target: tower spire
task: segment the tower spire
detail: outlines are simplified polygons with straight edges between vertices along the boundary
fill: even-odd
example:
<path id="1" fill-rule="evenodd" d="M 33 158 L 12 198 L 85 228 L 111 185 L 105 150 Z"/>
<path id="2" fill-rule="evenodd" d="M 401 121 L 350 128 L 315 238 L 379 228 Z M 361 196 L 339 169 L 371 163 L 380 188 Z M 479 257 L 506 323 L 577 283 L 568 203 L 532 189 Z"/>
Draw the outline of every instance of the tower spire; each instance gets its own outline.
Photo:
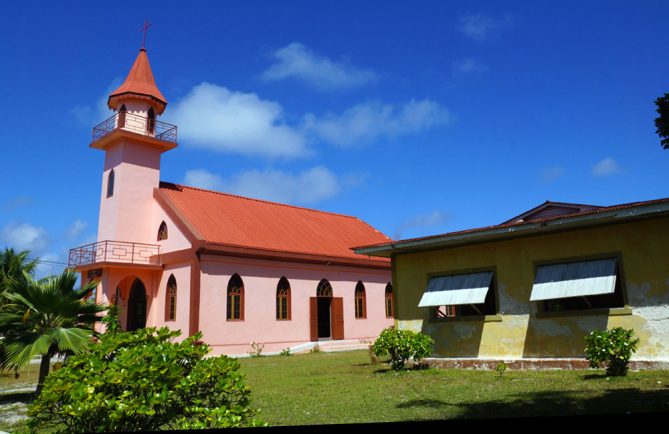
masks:
<path id="1" fill-rule="evenodd" d="M 154 108 L 158 114 L 162 114 L 167 104 L 167 101 L 156 85 L 147 54 L 146 49 L 142 46 L 123 84 L 115 90 L 109 95 L 108 104 L 109 108 L 116 110 L 124 101 L 132 99 L 148 101 Z"/>

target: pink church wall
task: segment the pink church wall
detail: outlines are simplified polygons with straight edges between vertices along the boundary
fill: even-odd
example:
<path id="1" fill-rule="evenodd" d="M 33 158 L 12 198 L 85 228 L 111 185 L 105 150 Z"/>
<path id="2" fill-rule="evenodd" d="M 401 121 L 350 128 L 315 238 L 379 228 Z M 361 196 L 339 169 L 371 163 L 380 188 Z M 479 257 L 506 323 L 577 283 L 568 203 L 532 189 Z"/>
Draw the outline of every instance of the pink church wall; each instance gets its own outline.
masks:
<path id="1" fill-rule="evenodd" d="M 166 326 L 172 330 L 181 330 L 181 335 L 179 341 L 187 337 L 189 332 L 190 296 L 191 269 L 190 264 L 182 264 L 178 265 L 170 265 L 165 267 L 156 289 L 156 298 L 154 302 L 154 308 L 151 313 L 151 321 L 146 325 L 160 327 Z M 170 275 L 174 275 L 177 285 L 176 319 L 172 321 L 166 320 L 165 315 L 167 299 L 167 285 Z"/>
<path id="2" fill-rule="evenodd" d="M 154 208 L 153 226 L 154 238 L 152 243 L 160 245 L 160 253 L 166 253 L 190 248 L 193 245 L 181 231 L 178 225 L 176 225 L 174 221 L 163 209 L 159 204 L 155 203 Z M 157 236 L 160 225 L 164 220 L 168 229 L 168 238 L 165 240 L 157 241 Z"/>
<path id="3" fill-rule="evenodd" d="M 203 255 L 202 264 L 200 303 L 200 328 L 204 334 L 204 339 L 212 348 L 213 354 L 244 354 L 249 350 L 251 342 L 265 343 L 264 351 L 276 351 L 310 340 L 309 297 L 316 297 L 316 288 L 322 278 L 328 279 L 333 289 L 333 297 L 343 297 L 344 321 L 344 339 L 374 339 L 382 329 L 393 324 L 393 318 L 385 318 L 385 288 L 390 279 L 390 270 L 384 270 L 305 264 Z M 245 308 L 243 321 L 226 321 L 227 286 L 230 277 L 237 272 L 244 282 Z M 283 275 L 288 279 L 291 287 L 291 320 L 276 320 L 276 286 Z M 354 309 L 354 290 L 359 279 L 364 283 L 366 292 L 367 319 L 356 319 Z"/>
<path id="4" fill-rule="evenodd" d="M 122 142 L 113 146 L 106 151 L 105 163 L 102 186 L 98 230 L 98 240 L 129 241 L 143 243 L 153 243 L 157 240 L 153 237 L 152 219 L 140 218 L 138 216 L 152 216 L 154 209 L 153 189 L 159 186 L 160 150 L 136 143 Z M 114 192 L 113 196 L 107 198 L 107 185 L 111 169 L 115 172 Z"/>

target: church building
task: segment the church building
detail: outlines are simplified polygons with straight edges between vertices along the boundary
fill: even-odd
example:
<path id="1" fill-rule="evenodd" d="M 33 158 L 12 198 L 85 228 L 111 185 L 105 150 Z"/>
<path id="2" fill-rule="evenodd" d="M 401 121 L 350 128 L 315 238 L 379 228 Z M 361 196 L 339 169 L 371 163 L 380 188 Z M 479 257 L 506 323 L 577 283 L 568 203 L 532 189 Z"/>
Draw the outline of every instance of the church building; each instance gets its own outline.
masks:
<path id="1" fill-rule="evenodd" d="M 152 326 L 181 330 L 183 337 L 201 331 L 205 342 L 212 347 L 212 354 L 245 354 L 251 350 L 251 344 L 262 344 L 265 352 L 306 349 L 316 341 L 336 341 L 361 342 L 375 338 L 382 329 L 393 324 L 393 294 L 389 259 L 354 253 L 352 247 L 389 242 L 389 238 L 358 218 L 160 181 L 161 154 L 177 148 L 177 127 L 157 119 L 166 110 L 167 102 L 155 83 L 146 50 L 142 47 L 123 85 L 109 95 L 108 105 L 115 113 L 94 128 L 90 147 L 105 152 L 100 203 L 97 242 L 70 250 L 69 266 L 82 273 L 82 281 L 99 280 L 96 302 L 118 304 L 122 326 L 126 330 Z"/>

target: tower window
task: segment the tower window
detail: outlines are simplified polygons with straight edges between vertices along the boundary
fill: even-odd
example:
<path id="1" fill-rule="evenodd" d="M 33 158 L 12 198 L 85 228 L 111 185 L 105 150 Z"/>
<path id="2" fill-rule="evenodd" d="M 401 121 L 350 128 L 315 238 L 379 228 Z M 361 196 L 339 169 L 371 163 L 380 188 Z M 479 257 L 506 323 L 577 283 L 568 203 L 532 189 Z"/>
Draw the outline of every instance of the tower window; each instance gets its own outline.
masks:
<path id="1" fill-rule="evenodd" d="M 107 197 L 112 197 L 114 193 L 114 189 L 115 175 L 114 169 L 112 169 L 109 174 L 108 176 L 107 185 Z"/>
<path id="2" fill-rule="evenodd" d="M 156 118 L 155 112 L 153 108 L 150 108 L 148 112 L 147 126 L 147 130 L 149 134 L 154 134 L 155 132 Z"/>
<path id="3" fill-rule="evenodd" d="M 118 114 L 118 128 L 124 128 L 126 123 L 126 115 L 127 109 L 125 105 L 123 104 L 120 108 Z"/>
<path id="4" fill-rule="evenodd" d="M 168 230 L 165 221 L 163 221 L 160 225 L 157 236 L 157 241 L 167 240 L 168 236 Z"/>

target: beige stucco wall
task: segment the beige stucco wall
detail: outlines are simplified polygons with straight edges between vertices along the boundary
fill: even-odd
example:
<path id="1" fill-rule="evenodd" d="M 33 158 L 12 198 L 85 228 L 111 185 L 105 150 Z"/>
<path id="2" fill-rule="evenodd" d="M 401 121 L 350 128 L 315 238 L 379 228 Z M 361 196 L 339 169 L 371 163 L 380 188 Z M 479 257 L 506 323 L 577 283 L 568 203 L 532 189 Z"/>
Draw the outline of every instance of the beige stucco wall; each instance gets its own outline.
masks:
<path id="1" fill-rule="evenodd" d="M 592 330 L 621 326 L 634 329 L 641 340 L 635 359 L 669 361 L 669 257 L 666 250 L 669 245 L 669 218 L 665 217 L 538 236 L 396 255 L 393 260 L 396 296 L 396 315 L 399 327 L 423 331 L 435 338 L 434 357 L 512 358 L 561 357 L 584 357 L 584 336 Z M 629 308 L 576 314 L 562 313 L 537 313 L 538 304 L 529 302 L 537 262 L 599 257 L 613 254 L 618 257 L 623 292 Z M 430 320 L 428 309 L 416 307 L 427 285 L 429 273 L 453 273 L 487 267 L 494 270 L 498 293 L 499 316 L 487 320 L 458 318 L 438 321 Z"/>

